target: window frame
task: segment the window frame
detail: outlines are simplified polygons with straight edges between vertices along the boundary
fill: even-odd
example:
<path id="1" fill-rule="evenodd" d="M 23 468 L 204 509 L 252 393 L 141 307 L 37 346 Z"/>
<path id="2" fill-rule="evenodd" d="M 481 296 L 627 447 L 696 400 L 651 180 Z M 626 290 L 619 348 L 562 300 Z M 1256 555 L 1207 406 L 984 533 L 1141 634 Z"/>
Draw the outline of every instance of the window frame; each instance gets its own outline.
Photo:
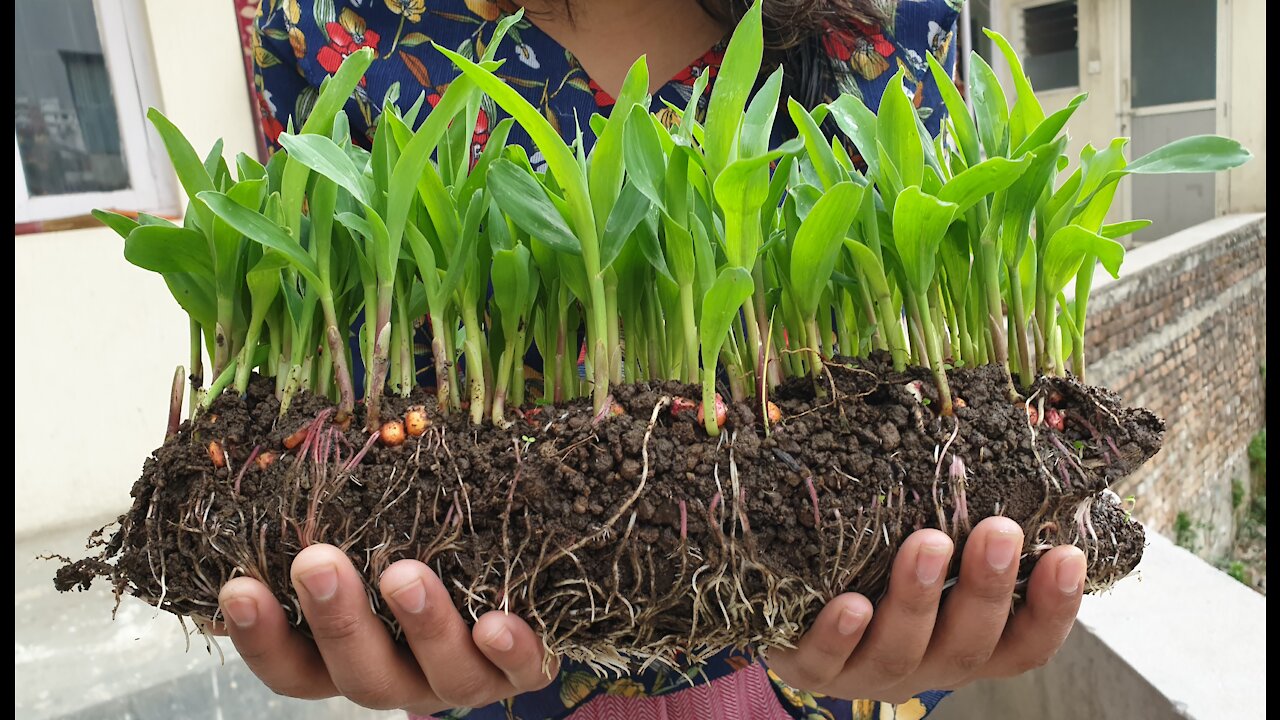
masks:
<path id="1" fill-rule="evenodd" d="M 1014 0 L 1008 4 L 1007 20 L 1010 28 L 1008 39 L 1021 58 L 1028 57 L 1024 11 L 1042 6 L 1055 4 L 1063 0 Z M 1045 93 L 1079 93 L 1085 72 L 1080 47 L 1080 24 L 1081 4 L 1080 0 L 1073 0 L 1076 4 L 1077 19 L 1076 40 L 1077 57 L 1076 80 L 1075 84 L 1049 88 L 1042 88 L 1036 84 L 1036 89 Z M 1009 69 L 1002 56 L 997 60 L 1002 82 L 1010 82 Z M 992 15 L 993 21 L 996 15 L 995 3 L 993 3 Z"/>
<path id="2" fill-rule="evenodd" d="M 129 187 L 123 190 L 31 196 L 25 178 L 17 135 L 15 130 L 15 225 L 87 215 L 93 208 L 110 208 L 157 213 L 171 213 L 177 209 L 176 189 L 171 176 L 161 162 L 165 156 L 161 142 L 146 120 L 146 107 L 159 105 L 159 86 L 155 75 L 146 15 L 141 0 L 94 0 L 93 6 L 105 63 L 108 70 L 121 138 L 122 155 L 129 174 Z"/>

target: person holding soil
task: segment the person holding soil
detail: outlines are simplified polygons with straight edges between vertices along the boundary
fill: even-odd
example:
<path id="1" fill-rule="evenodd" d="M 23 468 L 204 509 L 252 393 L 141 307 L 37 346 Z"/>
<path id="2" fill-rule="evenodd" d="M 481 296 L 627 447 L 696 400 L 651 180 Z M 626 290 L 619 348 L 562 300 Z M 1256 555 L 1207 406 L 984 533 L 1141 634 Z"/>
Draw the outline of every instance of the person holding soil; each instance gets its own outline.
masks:
<path id="1" fill-rule="evenodd" d="M 278 601 L 264 585 L 245 576 L 229 581 L 220 596 L 224 626 L 248 666 L 273 692 L 299 698 L 345 697 L 368 708 L 407 710 L 411 715 L 478 719 L 649 717 L 692 718 L 920 718 L 949 690 L 977 679 L 1013 676 L 1043 664 L 1058 650 L 1074 621 L 1085 583 L 1086 561 L 1080 549 L 1063 545 L 1044 554 L 1021 593 L 1027 602 L 1014 616 L 1009 613 L 1024 539 L 1018 523 L 996 516 L 977 524 L 955 563 L 953 541 L 938 529 L 919 530 L 906 539 L 898 552 L 886 595 L 875 599 L 848 592 L 832 599 L 792 650 L 773 649 L 765 658 L 729 650 L 680 673 L 663 667 L 620 679 L 601 679 L 582 666 L 545 657 L 541 640 L 524 620 L 493 611 L 468 624 L 453 604 L 444 579 L 420 562 L 402 559 L 383 572 L 378 586 L 402 629 L 406 651 L 371 611 L 360 574 L 341 549 L 317 544 L 300 551 L 291 575 L 313 637 L 294 631 Z M 474 58 L 482 53 L 500 18 L 519 9 L 507 0 L 263 0 L 255 33 L 256 82 L 265 135 L 272 144 L 290 123 L 300 127 L 323 79 L 354 51 L 371 47 L 378 56 L 346 108 L 354 138 L 370 138 L 385 97 L 407 109 L 422 93 L 433 106 L 458 72 L 432 42 Z M 750 3 L 742 0 L 528 0 L 524 14 L 497 51 L 504 77 L 570 139 L 580 130 L 589 150 L 594 137 L 586 120 L 594 113 L 608 114 L 629 66 L 645 54 L 654 83 L 651 111 L 674 121 L 667 104 L 684 107 L 697 77 L 717 74 L 726 36 Z M 960 0 L 764 0 L 767 70 L 782 64 L 787 74 L 783 92 L 810 107 L 842 93 L 858 93 L 873 110 L 899 68 L 925 127 L 937 134 L 945 111 L 923 57 L 954 63 L 954 26 Z M 485 104 L 473 136 L 473 153 L 482 150 L 499 111 Z M 536 168 L 541 155 L 517 126 L 508 141 L 525 145 Z M 780 112 L 777 142 L 795 134 Z"/>

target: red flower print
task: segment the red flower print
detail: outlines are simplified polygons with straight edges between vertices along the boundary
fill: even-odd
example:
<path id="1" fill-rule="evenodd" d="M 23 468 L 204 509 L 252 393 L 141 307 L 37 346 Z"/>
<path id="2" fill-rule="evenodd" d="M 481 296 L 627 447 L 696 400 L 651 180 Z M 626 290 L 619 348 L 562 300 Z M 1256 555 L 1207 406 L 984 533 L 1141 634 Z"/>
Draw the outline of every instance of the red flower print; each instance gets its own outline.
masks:
<path id="1" fill-rule="evenodd" d="M 345 58 L 363 48 L 372 48 L 376 54 L 380 36 L 375 30 L 367 29 L 364 20 L 349 9 L 342 12 L 338 22 L 328 22 L 325 27 L 330 40 L 329 44 L 320 49 L 316 57 L 317 62 L 330 74 L 336 73 Z M 361 77 L 360 86 L 365 86 L 367 80 Z"/>
<path id="2" fill-rule="evenodd" d="M 261 92 L 255 92 L 261 118 L 263 132 L 267 141 L 273 145 L 277 144 L 280 134 L 283 133 L 284 129 L 281 123 L 273 114 L 270 106 Z"/>
<path id="3" fill-rule="evenodd" d="M 831 58 L 841 62 L 848 62 L 852 56 L 855 49 L 855 39 L 852 34 L 846 31 L 830 29 L 823 37 L 822 42 L 825 51 Z"/>
<path id="4" fill-rule="evenodd" d="M 695 84 L 697 78 L 703 74 L 708 72 L 708 88 L 717 75 L 724 58 L 724 51 L 719 48 L 713 48 L 707 52 L 673 77 L 671 81 L 691 87 Z"/>
<path id="5" fill-rule="evenodd" d="M 856 52 L 865 51 L 865 46 L 869 44 L 877 54 L 886 58 L 893 55 L 894 47 L 885 37 L 877 26 L 854 20 L 852 29 L 840 28 L 829 25 L 822 41 L 824 48 L 831 57 L 843 62 L 849 61 Z"/>
<path id="6" fill-rule="evenodd" d="M 616 104 L 616 100 L 593 80 L 589 80 L 588 85 L 594 95 L 594 100 L 598 108 L 606 108 L 611 107 Z"/>
<path id="7" fill-rule="evenodd" d="M 883 57 L 890 57 L 894 52 L 894 47 L 892 43 L 886 39 L 878 26 L 858 21 L 853 22 L 863 37 L 871 43 L 876 51 Z"/>

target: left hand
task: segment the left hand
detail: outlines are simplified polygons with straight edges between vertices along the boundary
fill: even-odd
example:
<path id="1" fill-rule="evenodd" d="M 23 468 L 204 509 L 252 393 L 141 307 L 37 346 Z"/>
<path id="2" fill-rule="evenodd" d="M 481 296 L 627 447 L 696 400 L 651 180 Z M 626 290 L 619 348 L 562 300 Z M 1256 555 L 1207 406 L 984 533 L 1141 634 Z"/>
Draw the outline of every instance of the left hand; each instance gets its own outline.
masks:
<path id="1" fill-rule="evenodd" d="M 1026 603 L 1010 616 L 1011 601 L 1024 538 L 1019 525 L 1006 517 L 989 517 L 978 524 L 968 539 L 960 565 L 959 580 L 942 603 L 940 599 L 954 546 L 947 534 L 931 529 L 917 531 L 904 541 L 896 557 L 888 590 L 876 608 L 861 594 L 845 593 L 831 600 L 793 650 L 772 649 L 765 659 L 780 678 L 794 687 L 839 698 L 876 700 L 899 704 L 926 690 L 956 688 L 980 679 L 1010 677 L 1044 665 L 1059 650 L 1074 622 L 1083 591 L 1087 563 L 1081 550 L 1072 546 L 1058 546 L 1040 557 L 1026 586 Z"/>

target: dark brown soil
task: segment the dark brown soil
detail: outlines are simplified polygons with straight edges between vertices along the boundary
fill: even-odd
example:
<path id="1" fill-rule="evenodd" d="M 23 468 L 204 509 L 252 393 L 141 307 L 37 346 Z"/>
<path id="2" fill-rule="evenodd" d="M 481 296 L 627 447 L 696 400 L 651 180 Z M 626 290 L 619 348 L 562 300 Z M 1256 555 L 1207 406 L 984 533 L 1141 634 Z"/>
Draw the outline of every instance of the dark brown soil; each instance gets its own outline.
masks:
<path id="1" fill-rule="evenodd" d="M 783 644 L 795 639 L 828 598 L 849 589 L 879 598 L 899 541 L 918 528 L 940 527 L 962 545 L 972 525 L 990 515 L 1006 515 L 1023 524 L 1027 539 L 1020 572 L 1024 580 L 1044 549 L 1073 542 L 1088 552 L 1090 590 L 1106 587 L 1131 572 L 1143 553 L 1143 531 L 1107 489 L 1158 451 L 1164 424 L 1149 411 L 1124 408 L 1113 394 L 1064 379 L 1042 379 L 1023 404 L 1009 401 L 1005 376 L 995 367 L 950 371 L 952 389 L 964 402 L 951 419 L 936 416 L 936 392 L 926 370 L 895 373 L 878 357 L 855 365 L 831 364 L 827 383 L 793 380 L 773 396 L 784 418 L 765 432 L 758 408 L 735 405 L 719 438 L 708 437 L 692 411 L 672 415 L 673 397 L 700 398 L 698 389 L 671 383 L 617 387 L 614 398 L 625 412 L 596 421 L 587 402 L 524 411 L 511 428 L 471 427 L 463 417 L 433 418 L 428 433 L 393 449 L 368 441 L 358 417 L 345 432 L 330 424 L 327 400 L 298 396 L 283 420 L 265 382 L 256 384 L 245 399 L 228 395 L 149 457 L 132 492 L 134 503 L 100 556 L 62 568 L 55 583 L 64 590 L 109 576 L 117 589 L 180 615 L 214 616 L 218 589 L 227 579 L 244 573 L 270 585 L 294 621 L 304 625 L 287 579 L 290 561 L 307 544 L 325 542 L 343 547 L 372 584 L 389 563 L 409 556 L 428 562 L 453 590 L 456 603 L 472 616 L 503 607 L 529 619 L 555 651 L 608 668 L 684 652 L 694 659 L 728 645 Z M 308 424 L 313 430 L 297 451 L 284 451 L 282 440 Z M 226 450 L 228 467 L 214 469 L 207 446 L 215 440 Z M 387 401 L 387 412 L 433 401 L 425 395 Z M 1030 417 L 1052 417 L 1051 408 L 1066 415 L 1062 432 Z M 249 459 L 257 450 L 279 456 L 265 471 Z M 393 629 L 394 621 L 375 591 L 370 596 Z"/>

